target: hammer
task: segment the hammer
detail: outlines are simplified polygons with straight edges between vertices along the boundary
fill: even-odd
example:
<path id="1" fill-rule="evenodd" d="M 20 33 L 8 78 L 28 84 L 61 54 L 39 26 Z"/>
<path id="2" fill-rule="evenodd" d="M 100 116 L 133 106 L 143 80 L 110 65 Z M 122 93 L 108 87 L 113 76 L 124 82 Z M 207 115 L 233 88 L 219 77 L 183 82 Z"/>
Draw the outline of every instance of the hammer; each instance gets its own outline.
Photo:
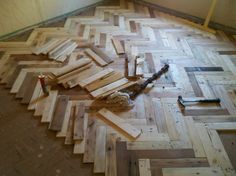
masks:
<path id="1" fill-rule="evenodd" d="M 219 98 L 213 99 L 207 99 L 193 100 L 185 100 L 181 97 L 183 96 L 178 96 L 178 102 L 181 106 L 185 108 L 186 105 L 187 107 L 188 103 L 220 103 L 221 100 Z"/>

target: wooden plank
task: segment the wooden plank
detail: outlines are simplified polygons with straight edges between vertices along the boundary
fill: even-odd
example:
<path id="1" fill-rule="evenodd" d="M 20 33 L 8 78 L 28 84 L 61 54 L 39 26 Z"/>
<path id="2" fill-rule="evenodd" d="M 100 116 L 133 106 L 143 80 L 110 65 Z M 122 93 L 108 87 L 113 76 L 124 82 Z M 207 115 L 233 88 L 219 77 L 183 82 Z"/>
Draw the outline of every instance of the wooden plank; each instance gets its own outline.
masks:
<path id="1" fill-rule="evenodd" d="M 50 124 L 49 129 L 52 130 L 56 131 L 60 131 L 62 127 L 67 105 L 69 100 L 69 97 L 65 95 L 60 95 L 59 97 L 58 95 L 56 106 L 54 111 L 53 118 Z"/>
<path id="2" fill-rule="evenodd" d="M 58 82 L 57 80 L 58 84 L 63 83 L 65 83 L 71 80 L 72 79 L 73 79 L 80 73 L 92 67 L 94 65 L 92 63 L 88 64 L 82 67 L 68 73 L 57 78 Z"/>
<path id="3" fill-rule="evenodd" d="M 21 87 L 20 88 L 16 95 L 16 98 L 23 98 L 24 95 L 28 87 L 29 86 L 34 75 L 33 73 L 27 73 L 27 74 L 23 82 L 22 83 Z"/>
<path id="4" fill-rule="evenodd" d="M 109 64 L 110 63 L 114 61 L 114 59 L 108 56 L 102 49 L 97 47 L 93 45 L 90 46 L 91 50 L 92 50 L 99 56 L 107 63 Z M 101 34 L 102 36 L 102 33 Z M 105 46 L 105 43 L 104 44 Z"/>
<path id="5" fill-rule="evenodd" d="M 114 134 L 107 134 L 106 147 L 106 167 L 105 176 L 117 176 L 117 168 L 116 151 L 116 142 L 117 136 Z"/>
<path id="6" fill-rule="evenodd" d="M 79 81 L 78 85 L 79 84 L 81 87 L 84 87 L 94 82 L 99 79 L 103 79 L 102 78 L 107 76 L 113 73 L 114 71 L 113 69 L 109 68 L 106 69 L 101 71 L 97 73 L 86 79 Z"/>
<path id="7" fill-rule="evenodd" d="M 123 132 L 130 137 L 136 139 L 141 133 L 141 131 L 131 125 L 127 123 L 122 119 L 118 116 L 111 112 L 105 108 L 102 108 L 98 113 L 104 118 L 102 118 L 107 124 L 112 126 L 115 129 L 119 131 L 117 132 Z"/>
<path id="8" fill-rule="evenodd" d="M 46 122 L 50 123 L 52 119 L 55 106 L 57 98 L 58 92 L 57 90 L 51 90 L 50 92 L 49 90 L 49 95 L 46 101 L 45 108 L 43 112 L 43 113 L 42 117 L 41 122 Z"/>
<path id="9" fill-rule="evenodd" d="M 86 134 L 88 123 L 88 115 L 89 114 L 85 113 L 84 118 L 84 139 L 81 141 L 75 141 L 73 153 L 76 154 L 83 154 L 85 150 Z"/>
<path id="10" fill-rule="evenodd" d="M 35 87 L 34 92 L 31 98 L 29 105 L 27 109 L 30 110 L 36 109 L 35 108 L 35 107 L 37 103 L 40 93 L 42 90 L 40 82 L 38 81 Z"/>
<path id="11" fill-rule="evenodd" d="M 21 102 L 23 104 L 29 104 L 33 95 L 35 87 L 36 87 L 38 81 L 38 77 L 37 76 L 33 76 L 30 83 L 27 88 L 24 94 L 23 98 Z"/>
<path id="12" fill-rule="evenodd" d="M 88 56 L 89 56 L 96 62 L 101 66 L 106 66 L 107 65 L 107 61 L 106 63 L 103 59 L 90 49 L 86 49 L 85 52 Z"/>
<path id="13" fill-rule="evenodd" d="M 98 80 L 90 84 L 85 87 L 89 92 L 90 90 L 90 92 L 102 87 L 107 85 L 124 77 L 122 73 L 120 72 L 117 72 L 113 73 L 114 74 L 108 76 L 108 77 Z"/>
<path id="14" fill-rule="evenodd" d="M 222 176 L 224 175 L 221 169 L 220 168 L 210 167 L 196 167 L 186 168 L 182 167 L 184 168 L 164 168 L 162 169 L 163 173 L 163 176 L 195 176 Z"/>
<path id="15" fill-rule="evenodd" d="M 73 135 L 74 126 L 75 110 L 75 106 L 73 105 L 71 105 L 69 120 L 67 128 L 65 140 L 65 144 L 68 145 L 74 144 Z"/>
<path id="16" fill-rule="evenodd" d="M 154 111 L 155 109 L 156 124 L 157 124 L 158 130 L 161 133 L 167 133 L 167 128 L 165 115 L 164 111 L 163 106 L 160 99 L 156 99 L 156 98 L 151 101 L 153 101 Z"/>
<path id="17" fill-rule="evenodd" d="M 85 105 L 83 103 L 79 103 L 80 104 L 76 105 L 75 114 L 74 129 L 73 138 L 75 140 L 83 140 L 84 136 L 84 121 Z"/>
<path id="18" fill-rule="evenodd" d="M 94 163 L 94 167 L 93 172 L 96 173 L 105 173 L 106 165 L 106 132 L 106 127 L 105 126 L 101 126 L 96 129 L 96 139 L 95 152 Z"/>
<path id="19" fill-rule="evenodd" d="M 91 76 L 102 70 L 101 68 L 96 66 L 94 66 L 90 67 L 91 68 L 85 70 L 81 72 L 77 75 L 75 75 L 75 78 L 67 82 L 67 84 L 68 84 L 70 88 L 72 88 L 78 85 L 78 82 Z"/>
<path id="20" fill-rule="evenodd" d="M 152 175 L 151 172 L 150 159 L 140 159 L 138 160 L 139 168 L 139 172 L 140 176 L 151 176 Z"/>
<path id="21" fill-rule="evenodd" d="M 136 84 L 138 82 L 132 81 L 130 82 L 129 82 L 118 87 L 112 90 L 106 92 L 101 95 L 101 98 L 104 98 L 117 91 L 120 91 L 127 88 L 132 86 Z"/>
<path id="22" fill-rule="evenodd" d="M 72 101 L 69 101 L 66 108 L 65 118 L 64 118 L 62 127 L 61 131 L 58 132 L 56 136 L 59 137 L 66 137 L 67 131 L 69 124 L 70 116 L 72 112 L 71 113 L 72 109 Z"/>
<path id="23" fill-rule="evenodd" d="M 98 89 L 92 92 L 91 91 L 91 95 L 95 98 L 98 98 L 103 94 L 116 88 L 125 84 L 129 82 L 128 79 L 124 78 L 122 79 L 121 79 L 112 83 L 108 85 Z"/>
<path id="24" fill-rule="evenodd" d="M 192 143 L 193 147 L 196 157 L 206 157 L 206 155 L 202 144 L 199 136 L 196 132 L 197 130 L 196 128 L 193 120 L 192 117 L 187 117 L 189 118 L 184 118 L 184 120 L 186 124 L 188 131 L 189 136 Z"/>
<path id="25" fill-rule="evenodd" d="M 121 41 L 115 38 L 112 38 L 112 42 L 116 51 L 116 52 L 118 55 L 123 54 L 125 54 L 124 47 L 123 47 L 121 42 L 119 42 Z"/>
<path id="26" fill-rule="evenodd" d="M 89 114 L 88 123 L 88 125 L 86 134 L 85 145 L 85 149 L 83 159 L 83 163 L 93 163 L 94 161 L 95 148 L 96 136 L 96 120 L 93 115 L 94 114 Z"/>
<path id="27" fill-rule="evenodd" d="M 78 60 L 79 61 L 74 62 L 71 64 L 69 64 L 61 68 L 60 67 L 56 73 L 53 74 L 58 77 L 64 76 L 63 75 L 73 71 L 86 65 L 90 63 L 91 63 L 91 59 L 87 58 L 82 58 Z"/>

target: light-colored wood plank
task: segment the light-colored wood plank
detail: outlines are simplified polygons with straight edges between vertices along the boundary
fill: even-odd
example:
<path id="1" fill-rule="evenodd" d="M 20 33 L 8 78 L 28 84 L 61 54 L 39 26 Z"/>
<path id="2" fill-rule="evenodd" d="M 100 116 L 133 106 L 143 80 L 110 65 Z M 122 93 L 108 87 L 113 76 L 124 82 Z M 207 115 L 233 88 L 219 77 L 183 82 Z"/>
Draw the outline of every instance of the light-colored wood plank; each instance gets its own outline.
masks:
<path id="1" fill-rule="evenodd" d="M 96 131 L 96 140 L 95 153 L 94 166 L 94 170 L 93 168 L 94 173 L 105 173 L 106 163 L 106 127 L 104 126 L 99 126 Z"/>
<path id="2" fill-rule="evenodd" d="M 103 79 L 102 78 L 107 76 L 113 73 L 114 71 L 113 69 L 109 68 L 108 69 L 102 70 L 103 71 L 97 73 L 86 79 L 80 81 L 79 84 L 81 87 L 84 87 L 94 82 L 99 79 Z"/>
<path id="3" fill-rule="evenodd" d="M 103 59 L 90 49 L 86 49 L 85 52 L 88 56 L 89 56 L 96 62 L 101 66 L 106 66 L 107 64 Z"/>
<path id="4" fill-rule="evenodd" d="M 152 175 L 151 172 L 150 160 L 148 159 L 140 159 L 138 160 L 139 168 L 139 172 L 140 176 L 151 176 Z"/>
<path id="5" fill-rule="evenodd" d="M 222 176 L 224 175 L 220 168 L 208 167 L 193 167 L 189 168 L 164 168 L 162 169 L 163 173 L 163 176 L 195 176 Z"/>
<path id="6" fill-rule="evenodd" d="M 122 119 L 118 116 L 111 112 L 105 108 L 103 108 L 98 112 L 102 117 L 102 118 L 106 123 L 110 125 L 115 129 L 122 132 L 122 131 L 132 138 L 136 139 L 141 133 L 141 131 L 131 125 L 127 123 Z"/>

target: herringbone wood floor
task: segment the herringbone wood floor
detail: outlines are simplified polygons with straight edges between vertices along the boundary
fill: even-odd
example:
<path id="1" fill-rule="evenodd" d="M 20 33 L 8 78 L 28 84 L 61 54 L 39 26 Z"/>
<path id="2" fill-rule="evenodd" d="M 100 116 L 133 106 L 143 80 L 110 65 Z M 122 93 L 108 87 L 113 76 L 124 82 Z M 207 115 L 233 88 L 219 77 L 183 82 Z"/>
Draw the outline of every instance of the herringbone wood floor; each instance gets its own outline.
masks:
<path id="1" fill-rule="evenodd" d="M 145 59 L 141 67 L 144 78 L 148 78 L 153 73 L 157 71 L 167 62 L 170 66 L 169 72 L 147 89 L 136 99 L 134 108 L 128 110 L 115 105 L 107 105 L 102 101 L 96 101 L 84 90 L 78 87 L 69 90 L 53 85 L 50 92 L 58 92 L 58 96 L 65 95 L 70 99 L 65 112 L 65 119 L 68 119 L 63 128 L 57 133 L 57 137 L 64 137 L 66 144 L 74 145 L 74 154 L 83 154 L 83 163 L 94 163 L 94 173 L 100 172 L 106 175 L 162 175 L 166 176 L 181 175 L 235 175 L 235 171 L 220 139 L 218 131 L 236 131 L 236 90 L 235 86 L 236 60 L 235 36 L 226 34 L 219 30 L 215 35 L 199 30 L 187 25 L 180 19 L 139 4 L 121 1 L 120 6 L 101 6 L 96 8 L 93 16 L 78 16 L 67 19 L 64 27 L 58 28 L 38 28 L 33 31 L 26 42 L 6 42 L 0 44 L 1 50 L 0 71 L 1 81 L 17 98 L 21 98 L 24 104 L 34 95 L 38 85 L 34 74 L 41 72 L 54 72 L 62 66 L 73 63 L 73 60 L 62 64 L 48 60 L 46 56 L 38 56 L 32 55 L 32 49 L 43 44 L 49 38 L 55 38 L 68 37 L 82 45 L 87 42 L 91 42 L 104 51 L 109 57 L 114 58 L 114 62 L 105 67 L 124 72 L 130 78 L 134 77 L 132 65 L 134 57 L 138 55 Z M 107 125 L 97 116 L 96 112 L 103 107 L 106 107 L 129 123 L 142 131 L 141 135 L 135 140 L 130 140 L 117 129 Z M 71 128 L 70 109 L 79 102 L 86 106 L 84 131 L 85 135 L 84 140 L 72 140 Z M 178 94 L 188 98 L 214 98 L 218 96 L 221 100 L 221 104 L 195 105 L 186 108 L 184 112 L 180 110 L 177 101 Z M 30 101 L 27 109 L 34 110 L 34 116 L 42 116 L 42 122 L 47 118 L 46 107 L 50 105 L 50 101 L 45 98 L 33 105 Z M 116 48 L 111 39 L 115 39 L 119 41 L 125 50 L 125 54 L 121 55 L 117 54 Z M 74 53 L 84 55 L 85 44 L 84 48 L 78 48 Z M 127 58 L 129 62 L 127 69 L 125 62 Z M 0 169 L 8 168 L 10 166 L 4 166 Z M 17 169 L 21 170 L 20 164 Z"/>

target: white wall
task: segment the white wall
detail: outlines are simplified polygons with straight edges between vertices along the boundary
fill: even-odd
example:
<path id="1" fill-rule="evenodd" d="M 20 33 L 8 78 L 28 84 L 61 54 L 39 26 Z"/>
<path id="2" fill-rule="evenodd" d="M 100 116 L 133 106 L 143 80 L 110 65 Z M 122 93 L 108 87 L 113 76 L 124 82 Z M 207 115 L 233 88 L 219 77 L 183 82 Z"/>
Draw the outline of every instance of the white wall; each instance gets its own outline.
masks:
<path id="1" fill-rule="evenodd" d="M 208 9 L 211 3 L 211 0 L 144 0 L 144 1 L 161 6 L 168 8 L 185 13 L 195 16 L 203 18 L 205 18 L 207 14 Z M 212 18 L 212 21 L 228 26 L 236 28 L 236 0 L 218 0 L 216 8 Z"/>
<path id="2" fill-rule="evenodd" d="M 16 31 L 30 26 L 38 23 L 70 12 L 93 4 L 98 2 L 102 0 L 0 0 L 0 36 L 2 36 Z"/>

